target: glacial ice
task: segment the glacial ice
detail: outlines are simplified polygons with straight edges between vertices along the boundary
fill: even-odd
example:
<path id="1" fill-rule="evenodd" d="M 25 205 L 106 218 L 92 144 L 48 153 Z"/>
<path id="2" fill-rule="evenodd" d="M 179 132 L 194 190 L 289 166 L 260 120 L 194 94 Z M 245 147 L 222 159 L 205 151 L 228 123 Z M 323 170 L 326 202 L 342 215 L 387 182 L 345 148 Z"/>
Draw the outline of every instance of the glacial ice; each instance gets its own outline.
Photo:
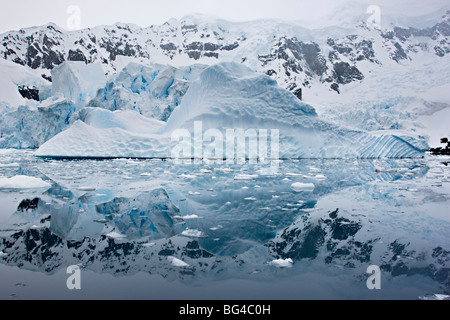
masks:
<path id="1" fill-rule="evenodd" d="M 112 77 L 103 88 L 98 91 L 94 99 L 89 102 L 89 106 L 102 108 L 113 111 L 120 110 L 133 110 L 147 117 L 154 118 L 163 121 L 167 121 L 174 109 L 180 105 L 182 99 L 189 87 L 192 80 L 198 78 L 199 74 L 207 66 L 199 65 L 194 65 L 190 67 L 183 68 L 154 64 L 146 66 L 136 63 L 130 63 L 120 72 Z"/>
<path id="2" fill-rule="evenodd" d="M 369 132 L 346 129 L 321 120 L 317 116 L 314 108 L 300 101 L 291 93 L 277 86 L 275 82 L 265 75 L 261 75 L 242 65 L 234 63 L 221 63 L 204 69 L 198 80 L 192 83 L 182 101 L 165 124 L 140 116 L 140 123 L 147 124 L 135 126 L 134 121 L 125 121 L 133 113 L 107 113 L 111 111 L 92 108 L 83 111 L 83 116 L 68 129 L 47 142 L 37 150 L 36 155 L 52 157 L 109 157 L 170 158 L 178 141 L 171 141 L 171 134 L 178 129 L 186 129 L 190 132 L 194 132 L 194 122 L 201 122 L 203 130 L 216 129 L 222 132 L 224 136 L 227 129 L 279 130 L 280 158 L 343 158 L 347 157 L 366 158 L 387 158 L 422 157 L 427 146 L 424 141 L 393 131 Z"/>
<path id="3" fill-rule="evenodd" d="M 91 64 L 86 64 L 82 62 L 67 61 L 52 70 L 52 96 L 61 96 L 72 101 L 78 107 L 84 107 L 86 103 L 94 97 L 98 89 L 104 87 L 106 80 L 106 76 L 101 64 L 97 63 Z"/>

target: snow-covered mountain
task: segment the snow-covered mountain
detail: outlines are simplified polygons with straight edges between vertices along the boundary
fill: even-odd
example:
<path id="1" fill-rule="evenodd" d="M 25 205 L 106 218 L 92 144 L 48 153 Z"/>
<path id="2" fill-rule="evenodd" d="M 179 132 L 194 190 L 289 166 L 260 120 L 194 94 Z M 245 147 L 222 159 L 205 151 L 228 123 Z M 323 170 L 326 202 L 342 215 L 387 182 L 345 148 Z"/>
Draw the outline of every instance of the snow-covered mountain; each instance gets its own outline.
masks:
<path id="1" fill-rule="evenodd" d="M 28 67 L 41 70 L 42 75 L 50 76 L 49 71 L 65 61 L 82 61 L 88 63 L 101 62 L 108 74 L 120 71 L 129 60 L 144 62 L 154 62 L 179 66 L 197 63 L 213 64 L 219 61 L 232 61 L 241 62 L 261 72 L 267 73 L 279 81 L 280 85 L 293 91 L 297 88 L 309 87 L 316 82 L 321 82 L 338 92 L 339 87 L 355 81 L 359 82 L 367 76 L 364 66 L 369 64 L 389 67 L 392 62 L 399 63 L 416 59 L 423 53 L 439 57 L 445 57 L 450 51 L 448 39 L 450 35 L 450 12 L 447 12 L 434 26 L 421 29 L 392 26 L 384 30 L 370 29 L 363 20 L 351 27 L 343 28 L 307 29 L 298 25 L 273 20 L 238 23 L 210 19 L 203 16 L 188 16 L 178 20 L 173 19 L 162 25 L 143 28 L 130 24 L 118 24 L 68 32 L 53 24 L 11 32 L 1 35 L 0 53 L 3 58 Z"/>
<path id="2" fill-rule="evenodd" d="M 390 26 L 381 30 L 369 27 L 361 15 L 355 25 L 342 25 L 338 27 L 306 28 L 303 24 L 269 20 L 235 23 L 198 15 L 187 16 L 179 20 L 173 19 L 161 25 L 144 28 L 130 24 L 118 24 L 68 32 L 53 24 L 14 31 L 1 35 L 0 66 L 7 74 L 18 74 L 3 79 L 0 94 L 1 147 L 36 148 L 76 122 L 86 119 L 85 106 L 110 110 L 134 110 L 143 116 L 169 122 L 172 112 L 180 106 L 192 83 L 197 81 L 206 67 L 225 62 L 240 64 L 275 80 L 278 85 L 313 107 L 321 119 L 350 130 L 369 131 L 378 135 L 413 136 L 430 144 L 438 143 L 437 139 L 450 133 L 443 125 L 427 126 L 431 118 L 443 119 L 448 112 L 448 101 L 445 94 L 448 83 L 450 43 L 450 10 L 432 24 L 421 27 Z M 51 115 L 52 131 L 44 127 L 33 129 L 40 138 L 31 138 L 24 125 L 27 121 L 42 125 L 42 105 L 59 105 L 62 98 L 75 105 L 63 114 Z M 422 152 L 424 147 L 423 141 L 412 145 Z M 400 154 L 393 152 L 398 156 L 409 156 L 411 150 Z M 19 105 L 28 112 L 17 112 Z M 387 155 L 377 150 L 370 154 Z M 87 67 L 73 67 L 82 64 Z"/>

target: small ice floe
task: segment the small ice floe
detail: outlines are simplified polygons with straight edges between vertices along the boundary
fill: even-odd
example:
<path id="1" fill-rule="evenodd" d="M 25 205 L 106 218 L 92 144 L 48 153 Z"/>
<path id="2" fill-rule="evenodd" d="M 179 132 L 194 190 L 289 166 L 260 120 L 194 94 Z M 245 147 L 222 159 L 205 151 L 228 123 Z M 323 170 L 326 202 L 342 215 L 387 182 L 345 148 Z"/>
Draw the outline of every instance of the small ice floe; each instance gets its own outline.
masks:
<path id="1" fill-rule="evenodd" d="M 257 185 L 255 185 L 254 188 L 257 189 L 261 188 L 261 186 Z"/>
<path id="2" fill-rule="evenodd" d="M 273 195 L 272 194 L 272 199 L 279 199 L 280 197 L 281 196 Z"/>
<path id="3" fill-rule="evenodd" d="M 269 263 L 271 265 L 280 268 L 291 268 L 293 264 L 293 260 L 289 258 L 284 260 L 282 259 L 274 260 Z"/>
<path id="4" fill-rule="evenodd" d="M 266 211 L 270 211 L 272 209 L 268 207 L 262 207 L 264 208 L 260 208 L 260 210 Z"/>
<path id="5" fill-rule="evenodd" d="M 19 190 L 28 189 L 48 189 L 52 186 L 50 183 L 46 182 L 39 178 L 31 177 L 22 175 L 18 175 L 11 178 L 0 178 L 0 189 L 21 189 Z"/>
<path id="6" fill-rule="evenodd" d="M 315 185 L 311 183 L 299 183 L 299 182 L 291 185 L 291 189 L 296 192 L 311 192 L 315 189 Z"/>
<path id="7" fill-rule="evenodd" d="M 289 182 L 292 181 L 292 180 L 288 178 L 285 178 L 281 181 L 285 182 Z"/>
<path id="8" fill-rule="evenodd" d="M 182 216 L 181 218 L 185 220 L 190 220 L 197 219 L 201 218 L 199 216 L 194 214 L 195 215 L 190 215 Z"/>
<path id="9" fill-rule="evenodd" d="M 122 176 L 122 179 L 127 180 L 133 180 L 133 178 L 129 176 Z"/>
<path id="10" fill-rule="evenodd" d="M 202 232 L 198 230 L 194 229 L 187 229 L 180 234 L 187 237 L 196 238 L 206 238 L 207 236 Z"/>
<path id="11" fill-rule="evenodd" d="M 91 186 L 85 186 L 83 187 L 78 187 L 77 190 L 80 191 L 87 192 L 91 192 L 96 190 L 96 188 Z"/>
<path id="12" fill-rule="evenodd" d="M 189 191 L 189 196 L 198 196 L 201 194 L 198 192 Z"/>
<path id="13" fill-rule="evenodd" d="M 229 205 L 233 204 L 230 202 L 226 202 L 225 205 L 229 206 Z"/>
<path id="14" fill-rule="evenodd" d="M 302 203 L 297 203 L 293 204 L 289 203 L 285 206 L 290 207 L 292 208 L 293 207 L 299 207 L 303 205 Z"/>
<path id="15" fill-rule="evenodd" d="M 419 297 L 419 300 L 437 300 L 441 301 L 446 300 L 450 300 L 450 296 L 449 295 L 441 294 L 427 294 L 427 295 Z"/>
<path id="16" fill-rule="evenodd" d="M 148 248 L 153 247 L 157 244 L 155 243 L 144 243 L 146 244 L 142 244 L 142 246 Z"/>
<path id="17" fill-rule="evenodd" d="M 254 197 L 248 197 L 243 200 L 250 201 L 255 201 L 258 199 Z"/>
<path id="18" fill-rule="evenodd" d="M 146 177 L 150 177 L 151 175 L 151 173 L 146 172 L 144 173 L 143 173 L 139 176 Z"/>
<path id="19" fill-rule="evenodd" d="M 214 192 L 215 190 L 211 188 L 211 189 L 206 190 L 209 192 Z"/>
<path id="20" fill-rule="evenodd" d="M 315 176 L 314 175 L 313 179 L 318 180 L 325 180 L 327 179 L 325 175 L 319 174 Z"/>
<path id="21" fill-rule="evenodd" d="M 173 266 L 178 267 L 189 267 L 189 264 L 175 257 L 174 257 L 171 256 L 167 258 L 169 262 L 171 262 Z"/>
<path id="22" fill-rule="evenodd" d="M 98 219 L 93 221 L 96 223 L 105 224 L 109 222 L 108 220 L 104 219 Z"/>
<path id="23" fill-rule="evenodd" d="M 81 214 L 87 212 L 83 209 L 81 209 L 77 212 Z"/>
<path id="24" fill-rule="evenodd" d="M 236 175 L 234 178 L 234 180 L 250 180 L 257 179 L 258 177 L 258 175 L 254 175 L 240 174 L 241 175 Z"/>
<path id="25" fill-rule="evenodd" d="M 200 173 L 205 174 L 210 174 L 213 172 L 210 170 L 206 169 L 202 169 L 201 168 Z"/>
<path id="26" fill-rule="evenodd" d="M 198 177 L 196 175 L 182 174 L 181 173 L 180 178 L 187 179 L 194 179 Z"/>
<path id="27" fill-rule="evenodd" d="M 213 227 L 209 229 L 212 231 L 216 231 L 224 228 L 223 227 L 222 225 L 218 225 L 217 227 Z"/>
<path id="28" fill-rule="evenodd" d="M 243 190 L 248 190 L 250 188 L 248 187 L 242 187 Z"/>
<path id="29" fill-rule="evenodd" d="M 126 236 L 115 231 L 111 232 L 107 234 L 106 233 L 106 237 L 111 238 L 109 239 L 121 240 L 125 238 L 126 238 Z"/>

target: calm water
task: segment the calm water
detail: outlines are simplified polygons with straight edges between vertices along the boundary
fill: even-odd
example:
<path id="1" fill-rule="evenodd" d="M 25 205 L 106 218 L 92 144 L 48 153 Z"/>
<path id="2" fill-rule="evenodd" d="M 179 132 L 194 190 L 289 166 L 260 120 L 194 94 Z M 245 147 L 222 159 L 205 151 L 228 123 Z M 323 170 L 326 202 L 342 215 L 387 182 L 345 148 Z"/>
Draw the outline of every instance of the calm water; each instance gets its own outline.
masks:
<path id="1" fill-rule="evenodd" d="M 59 161 L 34 158 L 31 152 L 2 150 L 0 154 L 0 176 L 9 177 L 23 175 L 40 178 L 51 183 L 51 188 L 34 190 L 0 190 L 0 299 L 7 299 L 240 299 L 416 299 L 431 294 L 450 294 L 450 173 L 446 158 L 431 158 L 412 160 L 305 160 L 280 162 L 278 171 L 271 175 L 263 175 L 259 164 L 191 163 L 176 164 L 172 161 L 152 160 Z M 381 290 L 369 290 L 366 285 L 367 269 L 372 264 L 381 269 Z M 81 290 L 68 290 L 66 269 L 77 264 L 81 269 Z M 309 184 L 310 189 L 292 190 L 295 183 Z"/>

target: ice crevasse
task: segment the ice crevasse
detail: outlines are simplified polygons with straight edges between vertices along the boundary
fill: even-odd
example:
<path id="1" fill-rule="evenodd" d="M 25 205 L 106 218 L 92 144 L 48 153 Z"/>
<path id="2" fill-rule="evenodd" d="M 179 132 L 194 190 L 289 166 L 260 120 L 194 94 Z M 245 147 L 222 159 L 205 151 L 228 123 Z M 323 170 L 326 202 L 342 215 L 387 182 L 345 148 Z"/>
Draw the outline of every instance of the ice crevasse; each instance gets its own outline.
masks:
<path id="1" fill-rule="evenodd" d="M 172 139 L 172 134 L 177 130 L 183 129 L 194 137 L 195 124 L 201 123 L 203 132 L 212 129 L 225 134 L 227 130 L 244 129 L 279 131 L 279 157 L 284 158 L 393 158 L 422 157 L 429 146 L 424 141 L 398 131 L 369 132 L 347 129 L 322 120 L 318 117 L 313 107 L 297 99 L 293 94 L 278 86 L 275 81 L 240 64 L 228 62 L 211 66 L 202 71 L 199 78 L 191 84 L 178 107 L 174 110 L 167 123 L 147 118 L 131 111 L 112 111 L 96 108 L 88 108 L 85 113 L 96 113 L 96 116 L 86 116 L 84 120 L 79 120 L 66 130 L 45 143 L 36 151 L 36 155 L 48 157 L 96 157 L 172 158 L 172 149 L 178 145 L 180 141 Z M 138 119 L 139 125 L 134 125 L 134 119 Z M 93 119 L 104 119 L 101 121 L 93 121 Z"/>

